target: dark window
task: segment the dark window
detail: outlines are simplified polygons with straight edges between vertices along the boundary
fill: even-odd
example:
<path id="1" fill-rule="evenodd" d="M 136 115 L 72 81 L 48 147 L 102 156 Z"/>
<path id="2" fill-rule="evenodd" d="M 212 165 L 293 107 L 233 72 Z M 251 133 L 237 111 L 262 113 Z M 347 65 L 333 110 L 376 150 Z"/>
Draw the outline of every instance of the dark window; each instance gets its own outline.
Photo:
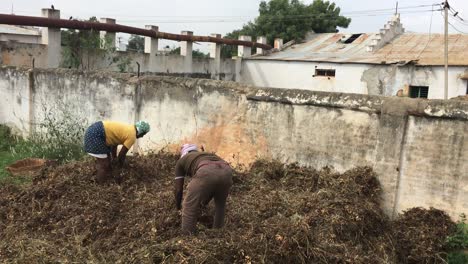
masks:
<path id="1" fill-rule="evenodd" d="M 315 73 L 314 77 L 317 76 L 334 77 L 335 75 L 335 69 L 315 69 Z"/>
<path id="2" fill-rule="evenodd" d="M 342 43 L 346 44 L 349 44 L 353 42 L 363 34 L 353 34 L 352 36 L 347 39 L 347 40 Z"/>
<path id="3" fill-rule="evenodd" d="M 413 98 L 428 98 L 428 93 L 429 87 L 427 86 L 410 86 L 410 97 Z"/>
<path id="4" fill-rule="evenodd" d="M 468 96 L 468 79 L 467 82 L 467 86 L 466 93 Z"/>

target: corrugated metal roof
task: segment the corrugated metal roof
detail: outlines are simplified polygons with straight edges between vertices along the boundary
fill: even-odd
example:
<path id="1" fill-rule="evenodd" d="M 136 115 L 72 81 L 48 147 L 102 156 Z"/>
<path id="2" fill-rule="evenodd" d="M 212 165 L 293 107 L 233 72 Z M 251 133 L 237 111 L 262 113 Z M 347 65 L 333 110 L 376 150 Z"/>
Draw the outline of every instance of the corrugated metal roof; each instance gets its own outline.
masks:
<path id="1" fill-rule="evenodd" d="M 405 33 L 398 36 L 381 48 L 373 52 L 367 52 L 367 46 L 371 44 L 372 40 L 378 34 L 363 34 L 353 42 L 345 45 L 342 40 L 346 39 L 351 35 L 346 35 L 338 33 L 325 33 L 323 34 L 315 34 L 315 37 L 305 43 L 294 45 L 282 51 L 263 56 L 255 56 L 248 59 L 258 59 L 292 61 L 310 61 L 323 62 L 346 63 L 383 64 L 406 63 L 412 62 L 418 65 L 444 65 L 444 38 L 443 34 L 437 34 Z M 468 65 L 468 34 L 451 34 L 449 37 L 449 65 L 453 65 L 464 66 Z"/>
<path id="2" fill-rule="evenodd" d="M 37 36 L 41 35 L 39 29 L 30 27 L 22 27 L 10 25 L 2 24 L 0 24 L 0 34 L 9 34 L 28 35 L 32 35 Z"/>

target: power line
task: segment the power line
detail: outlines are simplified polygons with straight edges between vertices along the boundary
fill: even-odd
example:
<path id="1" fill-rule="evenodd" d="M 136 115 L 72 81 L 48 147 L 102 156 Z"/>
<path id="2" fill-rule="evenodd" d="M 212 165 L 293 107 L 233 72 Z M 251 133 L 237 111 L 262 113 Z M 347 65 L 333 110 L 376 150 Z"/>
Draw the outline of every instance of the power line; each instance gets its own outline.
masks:
<path id="1" fill-rule="evenodd" d="M 462 31 L 457 28 L 452 24 L 449 22 L 447 23 L 456 31 L 462 34 L 468 34 L 468 32 L 466 32 Z"/>
<path id="2" fill-rule="evenodd" d="M 419 59 L 424 50 L 426 49 L 429 44 L 431 40 L 432 28 L 433 14 L 434 14 L 432 11 L 431 15 L 429 29 L 429 33 L 428 40 L 425 46 L 424 47 L 419 53 L 416 58 Z M 432 9 L 434 7 L 433 5 Z"/>
<path id="3" fill-rule="evenodd" d="M 244 19 L 233 19 L 229 20 L 225 19 L 213 19 L 211 20 L 119 20 L 117 21 L 135 23 L 141 22 L 154 23 L 227 23 L 248 22 Z M 262 21 L 277 21 L 300 20 L 305 20 L 317 18 L 323 18 L 332 17 L 335 15 L 317 14 L 312 15 L 305 15 L 301 17 L 291 17 L 287 16 L 281 17 L 262 17 Z M 392 15 L 395 13 L 379 13 L 377 14 L 373 13 L 371 14 L 367 14 L 351 15 L 346 17 L 354 18 L 359 17 L 367 17 L 387 15 Z M 403 12 L 400 14 L 414 14 L 427 13 L 431 12 L 440 11 L 440 8 L 435 10 L 427 10 L 411 11 Z"/>
<path id="4" fill-rule="evenodd" d="M 448 26 L 449 24 L 452 28 L 453 29 L 458 32 L 462 34 L 468 34 L 468 33 L 460 30 L 452 24 L 453 23 L 448 22 Z M 445 18 L 443 14 L 441 13 L 443 12 L 440 13 L 443 18 Z"/>
<path id="5" fill-rule="evenodd" d="M 153 18 L 166 18 L 164 17 L 171 18 L 254 18 L 257 16 L 151 16 L 129 15 L 119 15 L 122 13 L 101 13 L 100 16 L 104 16 L 115 15 L 123 18 L 125 17 L 129 18 L 136 17 L 140 18 L 144 17 Z M 359 10 L 344 12 L 342 12 L 338 15 L 368 14 L 377 12 L 394 11 L 394 8 L 386 8 L 382 9 L 371 9 Z M 399 10 L 404 9 L 415 9 L 434 6 L 439 4 L 428 4 L 426 5 L 421 5 L 409 6 L 399 7 Z M 16 11 L 16 13 L 35 13 L 35 11 L 27 11 L 24 10 L 20 11 Z M 309 15 L 290 15 L 287 17 L 300 17 L 307 16 Z M 64 12 L 64 14 L 70 14 L 72 13 Z M 7 10 L 2 10 L 3 13 Z M 90 14 L 92 13 L 87 13 Z"/>
<path id="6" fill-rule="evenodd" d="M 468 21 L 467 21 L 460 16 L 458 12 L 451 7 L 450 11 L 452 12 L 452 15 L 456 22 L 457 22 L 464 26 L 468 26 Z"/>
<path id="7" fill-rule="evenodd" d="M 458 17 L 461 21 L 465 22 L 466 20 L 459 15 L 459 12 L 454 9 L 453 6 L 450 5 L 449 8 L 452 13 L 454 17 Z"/>

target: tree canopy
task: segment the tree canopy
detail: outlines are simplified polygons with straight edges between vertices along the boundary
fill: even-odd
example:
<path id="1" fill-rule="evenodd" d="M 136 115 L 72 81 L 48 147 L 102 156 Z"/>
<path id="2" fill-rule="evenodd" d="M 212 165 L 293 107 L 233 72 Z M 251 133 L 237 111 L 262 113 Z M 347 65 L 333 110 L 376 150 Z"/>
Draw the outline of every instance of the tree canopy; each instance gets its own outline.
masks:
<path id="1" fill-rule="evenodd" d="M 196 50 L 192 50 L 192 58 L 209 58 L 209 53 L 207 54 L 202 52 L 197 49 Z M 169 54 L 176 55 L 180 54 L 180 52 L 181 48 L 179 47 L 175 48 L 174 48 L 169 51 Z"/>
<path id="2" fill-rule="evenodd" d="M 340 15 L 341 9 L 336 4 L 329 1 L 319 0 L 315 0 L 310 4 L 305 4 L 298 0 L 271 0 L 269 1 L 262 1 L 259 6 L 259 15 L 253 22 L 249 22 L 240 29 L 227 34 L 226 38 L 236 39 L 241 35 L 248 35 L 254 38 L 258 36 L 266 36 L 269 44 L 272 45 L 275 38 L 281 38 L 286 42 L 292 40 L 301 40 L 305 38 L 307 32 L 313 31 L 317 33 L 338 32 L 338 27 L 347 28 L 352 20 Z M 233 53 L 233 49 L 229 49 L 226 45 L 222 54 L 229 56 L 229 52 Z"/>
<path id="3" fill-rule="evenodd" d="M 98 50 L 101 46 L 101 41 L 99 31 L 91 30 L 81 30 L 68 29 L 64 30 L 61 30 L 61 41 L 63 48 L 62 52 L 63 52 L 62 66 L 68 68 L 84 68 L 86 63 L 83 61 L 83 57 L 88 54 L 92 51 Z M 97 18 L 94 16 L 84 21 L 94 22 L 98 22 Z"/>
<path id="4" fill-rule="evenodd" d="M 144 51 L 144 37 L 138 35 L 134 35 L 132 34 L 130 38 L 127 46 L 127 50 L 132 51 L 140 52 L 143 53 Z"/>

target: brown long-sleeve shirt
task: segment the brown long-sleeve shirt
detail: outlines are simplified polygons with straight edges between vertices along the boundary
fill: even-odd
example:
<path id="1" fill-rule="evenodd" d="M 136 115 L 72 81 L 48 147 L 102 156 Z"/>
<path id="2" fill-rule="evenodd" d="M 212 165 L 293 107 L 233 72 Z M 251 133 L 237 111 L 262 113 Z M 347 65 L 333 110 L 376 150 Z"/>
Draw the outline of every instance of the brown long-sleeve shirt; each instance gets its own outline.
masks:
<path id="1" fill-rule="evenodd" d="M 214 154 L 206 152 L 202 152 L 194 151 L 195 152 L 190 152 L 176 162 L 175 173 L 176 178 L 182 178 L 186 176 L 192 177 L 195 174 L 199 164 L 202 161 L 224 161 L 220 157 Z"/>

